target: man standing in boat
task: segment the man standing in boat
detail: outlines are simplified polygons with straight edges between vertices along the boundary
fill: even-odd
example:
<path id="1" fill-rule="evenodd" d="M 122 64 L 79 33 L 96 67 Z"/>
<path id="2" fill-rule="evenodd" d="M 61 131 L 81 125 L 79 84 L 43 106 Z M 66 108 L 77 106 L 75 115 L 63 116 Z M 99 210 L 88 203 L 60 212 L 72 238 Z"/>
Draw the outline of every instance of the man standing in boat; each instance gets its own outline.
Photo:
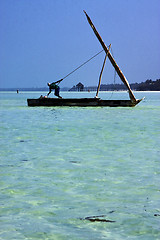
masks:
<path id="1" fill-rule="evenodd" d="M 58 83 L 58 84 L 64 79 L 60 79 L 62 80 L 59 80 L 55 82 L 51 83 L 47 83 L 47 84 L 49 87 L 49 93 L 47 95 L 48 98 L 49 94 L 53 91 L 51 90 L 55 90 L 55 91 L 54 95 L 58 97 L 58 98 L 62 98 L 59 94 L 60 87 L 56 84 Z"/>

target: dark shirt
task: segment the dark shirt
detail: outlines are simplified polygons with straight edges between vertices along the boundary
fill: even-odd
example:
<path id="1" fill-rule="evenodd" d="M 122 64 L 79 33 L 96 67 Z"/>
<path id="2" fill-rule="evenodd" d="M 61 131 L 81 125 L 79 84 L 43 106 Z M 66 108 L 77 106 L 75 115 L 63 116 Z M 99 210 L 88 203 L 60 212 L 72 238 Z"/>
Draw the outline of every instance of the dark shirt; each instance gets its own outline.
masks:
<path id="1" fill-rule="evenodd" d="M 54 83 L 51 83 L 50 85 L 50 89 L 57 89 L 59 86 Z"/>

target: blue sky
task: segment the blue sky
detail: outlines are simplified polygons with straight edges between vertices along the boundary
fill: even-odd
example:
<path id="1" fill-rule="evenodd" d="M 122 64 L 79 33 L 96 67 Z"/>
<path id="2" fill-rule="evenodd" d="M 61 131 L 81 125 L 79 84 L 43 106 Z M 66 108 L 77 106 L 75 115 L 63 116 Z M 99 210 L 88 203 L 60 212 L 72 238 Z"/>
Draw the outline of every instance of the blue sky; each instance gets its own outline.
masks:
<path id="1" fill-rule="evenodd" d="M 86 19 L 83 10 L 87 12 L 100 34 L 106 45 L 112 44 L 113 55 L 120 68 L 130 83 L 141 82 L 150 79 L 155 80 L 160 78 L 160 0 L 0 0 L 0 88 L 17 87 L 43 87 L 47 86 L 47 82 L 52 82 L 62 78 L 102 49 Z M 97 85 L 99 75 L 102 65 L 104 57 L 104 52 L 96 58 L 67 78 L 61 83 L 61 87 L 70 87 L 80 82 L 87 86 Z M 107 61 L 102 79 L 102 84 L 113 83 L 114 75 L 114 71 L 108 59 Z M 116 83 L 122 83 L 117 76 Z"/>

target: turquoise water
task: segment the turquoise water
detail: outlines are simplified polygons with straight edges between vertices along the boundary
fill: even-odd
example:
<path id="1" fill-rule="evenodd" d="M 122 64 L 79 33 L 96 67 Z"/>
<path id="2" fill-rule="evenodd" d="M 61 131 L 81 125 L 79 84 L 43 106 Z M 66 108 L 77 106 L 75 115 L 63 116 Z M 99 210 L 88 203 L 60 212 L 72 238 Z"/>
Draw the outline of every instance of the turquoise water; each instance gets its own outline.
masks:
<path id="1" fill-rule="evenodd" d="M 116 240 L 124 239 L 143 240 L 160 239 L 160 151 L 159 147 L 160 137 L 160 92 L 135 92 L 137 98 L 146 97 L 144 101 L 134 108 L 116 108 L 102 107 L 92 108 L 48 107 L 32 108 L 27 106 L 26 98 L 38 97 L 43 93 L 29 92 L 21 92 L 17 94 L 13 92 L 0 92 L 1 134 L 0 143 L 1 147 L 0 172 L 0 239 L 6 240 L 15 239 L 80 240 L 99 240 L 103 239 Z M 123 92 L 111 93 L 104 92 L 99 95 L 106 99 L 114 98 L 125 99 L 127 95 Z M 73 96 L 90 96 L 94 93 L 68 93 L 62 92 L 62 97 Z M 85 217 L 102 216 L 97 219 L 109 220 L 114 222 L 90 221 Z"/>

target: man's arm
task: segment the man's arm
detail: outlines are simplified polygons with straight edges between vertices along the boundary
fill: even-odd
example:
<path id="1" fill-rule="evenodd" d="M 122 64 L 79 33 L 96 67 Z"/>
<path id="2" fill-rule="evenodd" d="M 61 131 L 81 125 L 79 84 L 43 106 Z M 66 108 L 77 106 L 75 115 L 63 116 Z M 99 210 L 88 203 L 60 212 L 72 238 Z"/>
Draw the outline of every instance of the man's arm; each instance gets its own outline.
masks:
<path id="1" fill-rule="evenodd" d="M 62 80 L 58 80 L 57 82 L 54 83 L 59 83 L 64 79 L 60 79 Z"/>

